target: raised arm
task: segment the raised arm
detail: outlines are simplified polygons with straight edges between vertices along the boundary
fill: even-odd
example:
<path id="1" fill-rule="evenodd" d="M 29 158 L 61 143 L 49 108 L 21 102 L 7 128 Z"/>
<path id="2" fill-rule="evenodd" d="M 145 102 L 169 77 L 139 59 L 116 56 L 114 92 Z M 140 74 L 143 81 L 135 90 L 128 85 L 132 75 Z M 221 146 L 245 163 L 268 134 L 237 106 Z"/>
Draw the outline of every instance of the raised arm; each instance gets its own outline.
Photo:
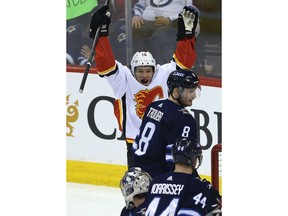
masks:
<path id="1" fill-rule="evenodd" d="M 108 34 L 109 27 L 111 20 L 111 13 L 108 6 L 103 6 L 97 11 L 93 14 L 90 25 L 90 30 L 89 34 L 90 38 L 94 38 L 95 36 L 96 31 L 99 26 L 101 26 L 98 43 L 97 44 L 95 48 L 95 53 L 96 53 L 94 58 L 96 63 L 96 68 L 99 75 L 104 75 L 108 74 L 113 71 L 116 70 L 116 63 L 114 55 L 109 41 Z"/>
<path id="2" fill-rule="evenodd" d="M 197 8 L 193 6 L 185 6 L 180 14 L 179 13 L 178 20 L 178 24 L 177 41 L 178 41 L 175 52 L 173 56 L 174 59 L 176 63 L 180 68 L 185 69 L 191 69 L 194 64 L 196 60 L 196 55 L 195 44 L 196 40 L 195 35 L 195 31 L 198 21 L 199 12 Z"/>

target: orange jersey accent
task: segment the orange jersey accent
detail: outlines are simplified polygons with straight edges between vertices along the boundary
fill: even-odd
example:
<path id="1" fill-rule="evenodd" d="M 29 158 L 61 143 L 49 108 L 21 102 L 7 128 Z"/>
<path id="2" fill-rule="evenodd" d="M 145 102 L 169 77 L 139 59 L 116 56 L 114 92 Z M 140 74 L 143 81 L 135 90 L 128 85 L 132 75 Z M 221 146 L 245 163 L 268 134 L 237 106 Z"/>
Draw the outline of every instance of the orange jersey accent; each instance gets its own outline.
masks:
<path id="1" fill-rule="evenodd" d="M 174 53 L 173 57 L 176 62 L 176 64 L 180 66 L 183 69 L 192 69 L 192 67 L 195 63 L 196 59 L 195 44 L 195 37 L 191 38 L 186 38 L 182 40 L 178 41 L 175 53 Z"/>
<path id="2" fill-rule="evenodd" d="M 123 131 L 123 117 L 122 102 L 120 99 L 115 99 L 114 104 L 114 114 L 117 119 L 118 125 L 120 131 Z"/>
<path id="3" fill-rule="evenodd" d="M 95 50 L 96 55 L 95 56 L 95 62 L 97 62 L 96 67 L 96 69 L 99 75 L 105 75 L 111 72 L 111 71 L 115 70 L 116 66 L 115 58 L 111 48 L 110 43 L 108 39 L 108 37 L 99 37 Z"/>

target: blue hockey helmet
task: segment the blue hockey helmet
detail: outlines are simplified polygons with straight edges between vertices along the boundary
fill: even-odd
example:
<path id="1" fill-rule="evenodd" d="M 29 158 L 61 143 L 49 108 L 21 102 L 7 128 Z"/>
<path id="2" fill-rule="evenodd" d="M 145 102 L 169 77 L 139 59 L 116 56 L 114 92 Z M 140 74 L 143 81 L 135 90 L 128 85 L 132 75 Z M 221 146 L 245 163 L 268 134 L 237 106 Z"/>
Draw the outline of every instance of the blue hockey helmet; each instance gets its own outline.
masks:
<path id="1" fill-rule="evenodd" d="M 190 165 L 195 169 L 196 169 L 201 165 L 203 157 L 202 152 L 202 148 L 200 144 L 195 140 L 193 140 L 186 138 L 179 138 L 173 146 L 172 151 L 173 161 L 176 163 L 180 163 L 188 165 Z"/>
<path id="2" fill-rule="evenodd" d="M 197 76 L 193 71 L 186 69 L 177 69 L 170 74 L 167 81 L 169 91 L 170 95 L 171 93 L 175 87 L 191 88 L 195 88 L 199 86 L 199 80 Z"/>

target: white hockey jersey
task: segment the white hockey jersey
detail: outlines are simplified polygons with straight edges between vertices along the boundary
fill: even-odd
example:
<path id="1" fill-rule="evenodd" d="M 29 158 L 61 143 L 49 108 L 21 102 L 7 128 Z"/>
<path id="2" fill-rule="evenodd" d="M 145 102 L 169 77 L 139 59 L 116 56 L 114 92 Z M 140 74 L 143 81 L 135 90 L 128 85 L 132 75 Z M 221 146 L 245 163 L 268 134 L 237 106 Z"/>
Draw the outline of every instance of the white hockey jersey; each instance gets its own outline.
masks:
<path id="1" fill-rule="evenodd" d="M 176 50 L 170 63 L 162 65 L 157 64 L 152 81 L 147 87 L 138 82 L 132 74 L 130 69 L 119 62 L 115 60 L 108 38 L 109 37 L 100 37 L 95 50 L 96 55 L 95 56 L 96 68 L 99 75 L 107 79 L 113 90 L 115 97 L 115 115 L 117 118 L 119 125 L 119 129 L 123 131 L 127 142 L 132 144 L 137 134 L 144 114 L 147 106 L 152 102 L 155 101 L 168 98 L 168 93 L 167 80 L 170 73 L 175 70 L 177 66 L 181 68 L 191 69 L 195 62 L 196 57 L 194 44 L 195 42 L 195 37 L 178 41 Z"/>

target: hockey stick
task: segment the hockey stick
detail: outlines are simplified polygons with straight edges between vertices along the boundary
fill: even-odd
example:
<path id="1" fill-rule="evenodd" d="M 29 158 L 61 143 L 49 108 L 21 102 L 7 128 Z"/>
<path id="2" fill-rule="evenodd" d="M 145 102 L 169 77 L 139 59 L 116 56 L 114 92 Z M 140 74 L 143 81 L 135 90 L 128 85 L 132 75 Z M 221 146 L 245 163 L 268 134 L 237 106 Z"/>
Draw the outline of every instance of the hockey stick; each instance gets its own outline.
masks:
<path id="1" fill-rule="evenodd" d="M 86 64 L 86 66 L 82 79 L 81 84 L 79 90 L 80 93 L 83 93 L 83 91 L 87 78 L 91 65 L 91 63 L 95 54 L 95 48 L 99 38 L 99 33 L 101 28 L 101 24 L 97 29 L 95 35 L 92 46 L 91 51 L 91 53 L 88 60 Z M 106 0 L 104 4 L 104 6 L 109 4 L 109 0 Z"/>

